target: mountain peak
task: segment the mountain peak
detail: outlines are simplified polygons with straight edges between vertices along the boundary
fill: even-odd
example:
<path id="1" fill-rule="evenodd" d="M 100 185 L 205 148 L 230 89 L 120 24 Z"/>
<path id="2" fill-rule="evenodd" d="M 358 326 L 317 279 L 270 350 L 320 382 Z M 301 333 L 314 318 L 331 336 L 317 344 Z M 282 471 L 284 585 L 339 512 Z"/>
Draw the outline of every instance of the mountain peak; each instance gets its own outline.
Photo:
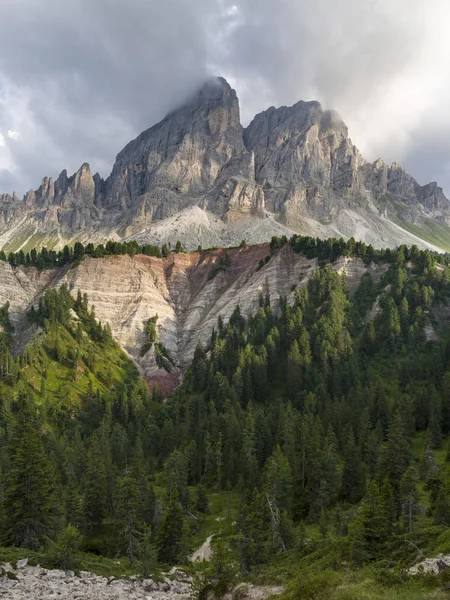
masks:
<path id="1" fill-rule="evenodd" d="M 236 113 L 239 120 L 239 102 L 236 92 L 223 77 L 212 77 L 208 79 L 189 96 L 182 101 L 177 107 L 168 113 L 161 123 L 168 119 L 172 119 L 178 115 L 185 119 L 187 114 L 191 114 L 201 108 L 206 107 L 213 109 L 217 106 L 222 106 L 227 109 L 233 109 Z M 157 124 L 156 127 L 161 124 Z"/>
<path id="2" fill-rule="evenodd" d="M 141 209 L 148 215 L 168 216 L 176 201 L 174 195 L 195 198 L 208 192 L 214 184 L 221 170 L 235 154 L 244 150 L 237 94 L 224 78 L 210 78 L 185 102 L 166 116 L 162 121 L 142 133 L 119 153 L 107 184 L 107 204 L 121 209 L 132 206 L 151 189 L 159 191 L 153 198 L 145 198 L 145 208 Z"/>
<path id="3" fill-rule="evenodd" d="M 320 129 L 322 133 L 328 130 L 331 130 L 342 133 L 344 137 L 348 137 L 348 129 L 345 123 L 337 112 L 333 110 L 324 110 L 320 118 Z"/>
<path id="4" fill-rule="evenodd" d="M 199 90 L 198 96 L 207 99 L 221 98 L 224 95 L 231 92 L 235 92 L 225 78 L 221 77 L 212 77 L 205 81 Z"/>
<path id="5" fill-rule="evenodd" d="M 9 196 L 1 196 L 0 237 L 21 219 L 28 233 L 32 220 L 34 229 L 55 232 L 67 241 L 83 230 L 86 236 L 101 229 L 101 240 L 116 234 L 120 238 L 137 235 L 151 241 L 159 226 L 152 227 L 155 221 L 167 221 L 177 214 L 174 234 L 162 233 L 168 240 L 183 235 L 182 218 L 186 211 L 195 209 L 195 215 L 203 214 L 206 220 L 201 226 L 196 221 L 191 247 L 204 242 L 217 245 L 217 237 L 224 235 L 235 241 L 233 227 L 247 220 L 250 228 L 267 233 L 258 233 L 256 238 L 246 229 L 247 240 L 260 241 L 283 228 L 283 234 L 293 232 L 317 236 L 355 236 L 375 245 L 397 244 L 399 237 L 397 221 L 427 228 L 430 218 L 442 224 L 450 224 L 450 204 L 436 184 L 421 186 L 395 163 L 389 166 L 379 159 L 371 164 L 363 158 L 348 136 L 347 126 L 335 111 L 323 109 L 319 102 L 301 100 L 290 106 L 271 107 L 257 115 L 244 131 L 240 122 L 239 101 L 236 92 L 224 77 L 212 77 L 206 80 L 163 119 L 127 144 L 117 156 L 111 175 L 104 182 L 98 174 L 92 175 L 86 162 L 70 178 L 64 170 L 55 181 L 45 177 L 38 190 L 29 192 L 22 204 Z M 405 230 L 401 235 L 402 240 L 414 243 L 420 240 Z M 443 242 L 447 248 L 450 233 L 442 229 Z M 22 214 L 25 209 L 29 216 L 25 222 Z"/>

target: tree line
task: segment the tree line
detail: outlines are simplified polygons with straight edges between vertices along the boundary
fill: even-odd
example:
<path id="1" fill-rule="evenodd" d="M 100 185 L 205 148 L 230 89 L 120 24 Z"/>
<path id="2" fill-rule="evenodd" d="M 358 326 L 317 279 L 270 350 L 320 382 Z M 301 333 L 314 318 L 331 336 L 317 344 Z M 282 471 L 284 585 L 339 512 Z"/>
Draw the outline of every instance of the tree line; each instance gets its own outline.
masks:
<path id="1" fill-rule="evenodd" d="M 51 250 L 45 247 L 40 250 L 33 249 L 28 252 L 22 251 L 6 253 L 0 249 L 0 260 L 9 262 L 14 267 L 19 265 L 32 266 L 42 269 L 53 268 L 81 261 L 85 255 L 95 258 L 114 255 L 128 255 L 132 257 L 139 254 L 161 258 L 167 257 L 170 252 L 181 253 L 185 252 L 181 242 L 177 241 L 173 250 L 170 243 L 159 246 L 151 244 L 142 245 L 133 240 L 128 242 L 109 241 L 105 244 L 95 245 L 91 243 L 84 245 L 80 242 L 76 242 L 73 247 L 67 245 L 60 251 Z M 280 237 L 272 236 L 270 244 L 270 251 L 271 255 L 285 245 L 289 243 L 294 252 L 302 254 L 311 259 L 316 258 L 322 263 L 333 262 L 341 257 L 359 257 L 367 263 L 373 262 L 390 263 L 394 261 L 398 250 L 385 249 L 376 249 L 372 246 L 356 240 L 352 237 L 348 240 L 334 238 L 324 239 L 298 235 L 294 235 L 289 239 L 285 236 Z M 420 261 L 429 265 L 438 262 L 444 265 L 450 264 L 450 255 L 446 253 L 441 254 L 427 250 L 420 250 L 414 244 L 410 249 L 403 245 L 400 247 L 407 257 L 416 262 Z M 221 257 L 219 262 L 210 272 L 209 279 L 213 278 L 220 272 L 226 270 L 230 263 L 228 252 L 225 257 Z M 244 239 L 239 247 L 243 249 L 248 248 L 247 243 Z M 261 259 L 260 268 L 269 260 L 270 254 L 265 261 Z M 201 251 L 203 247 L 199 245 L 197 251 Z"/>
<path id="2" fill-rule="evenodd" d="M 177 241 L 173 250 L 170 243 L 160 246 L 149 244 L 140 245 L 135 241 L 120 242 L 114 241 L 108 241 L 105 245 L 101 244 L 95 245 L 91 243 L 84 245 L 80 242 L 76 242 L 73 247 L 67 245 L 60 251 L 51 250 L 44 247 L 40 250 L 32 249 L 28 252 L 21 251 L 6 253 L 0 249 L 0 260 L 9 262 L 10 265 L 14 267 L 20 265 L 37 267 L 39 269 L 47 269 L 74 263 L 79 262 L 87 255 L 93 258 L 101 258 L 105 256 L 118 255 L 128 255 L 132 257 L 139 254 L 161 258 L 167 257 L 171 251 L 181 253 L 185 251 L 180 241 Z"/>

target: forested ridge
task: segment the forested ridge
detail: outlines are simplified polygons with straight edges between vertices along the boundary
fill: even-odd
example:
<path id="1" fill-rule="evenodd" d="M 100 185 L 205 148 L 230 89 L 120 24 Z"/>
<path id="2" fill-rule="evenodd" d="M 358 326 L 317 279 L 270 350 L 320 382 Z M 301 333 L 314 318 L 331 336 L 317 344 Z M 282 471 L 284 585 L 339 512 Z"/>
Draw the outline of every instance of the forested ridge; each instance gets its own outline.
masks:
<path id="1" fill-rule="evenodd" d="M 290 240 L 272 238 L 271 254 L 289 242 L 295 251 L 319 259 L 320 265 L 304 287 L 294 280 L 295 300 L 291 306 L 283 297 L 272 307 L 268 290 L 261 290 L 258 313 L 248 316 L 237 307 L 227 323 L 220 318 L 206 346 L 198 346 L 182 385 L 165 401 L 157 389 L 150 390 L 113 340 L 109 328 L 99 323 L 86 295 L 73 298 L 65 287 L 47 291 L 28 315 L 35 339 L 14 359 L 9 349 L 14 331 L 5 305 L 0 311 L 0 534 L 5 553 L 19 547 L 55 564 L 91 565 L 94 560 L 121 558 L 124 571 L 151 572 L 165 565 L 185 564 L 195 544 L 214 532 L 214 560 L 199 576 L 199 588 L 221 591 L 241 578 L 287 582 L 286 598 L 314 598 L 313 589 L 332 598 L 358 598 L 359 588 L 339 596 L 350 575 L 355 586 L 372 577 L 373 587 L 398 586 L 400 597 L 419 597 L 423 586 L 438 592 L 446 585 L 445 575 L 420 581 L 413 590 L 402 568 L 419 561 L 419 553 L 450 552 L 450 347 L 447 326 L 436 317 L 436 306 L 443 311 L 450 300 L 450 267 L 429 252 L 403 246 L 394 251 L 376 251 L 358 242 L 295 237 Z M 368 269 L 355 293 L 350 294 L 345 276 L 335 272 L 328 263 L 343 255 L 379 262 L 381 277 L 373 279 Z"/>

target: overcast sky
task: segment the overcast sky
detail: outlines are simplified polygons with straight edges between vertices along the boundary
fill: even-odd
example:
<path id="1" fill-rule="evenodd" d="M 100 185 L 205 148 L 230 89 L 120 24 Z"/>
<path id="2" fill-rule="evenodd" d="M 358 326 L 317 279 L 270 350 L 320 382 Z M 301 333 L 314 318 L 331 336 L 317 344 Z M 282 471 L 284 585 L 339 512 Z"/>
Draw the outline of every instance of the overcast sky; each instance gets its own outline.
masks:
<path id="1" fill-rule="evenodd" d="M 224 75 L 236 89 L 240 98 L 243 124 L 264 108 L 315 99 L 339 112 L 349 127 L 350 137 L 367 158 L 401 162 L 421 184 L 436 179 L 450 197 L 450 4 L 445 0 L 228 0 L 0 0 L 1 43 L 0 48 L 0 191 L 23 193 L 31 187 L 37 188 L 43 175 L 56 176 L 64 167 L 72 174 L 85 160 L 104 177 L 109 174 L 116 154 L 133 137 L 159 120 L 209 75 Z"/>

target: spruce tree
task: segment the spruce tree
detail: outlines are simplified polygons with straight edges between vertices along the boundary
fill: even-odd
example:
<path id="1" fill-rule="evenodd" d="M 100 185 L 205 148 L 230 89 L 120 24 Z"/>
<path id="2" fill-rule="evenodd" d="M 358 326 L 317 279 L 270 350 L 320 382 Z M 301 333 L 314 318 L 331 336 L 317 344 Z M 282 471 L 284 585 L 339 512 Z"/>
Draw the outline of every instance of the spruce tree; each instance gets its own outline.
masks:
<path id="1" fill-rule="evenodd" d="M 402 510 L 402 517 L 409 533 L 413 532 L 415 514 L 419 511 L 418 479 L 419 481 L 417 470 L 412 464 L 404 474 L 400 483 L 400 499 Z"/>
<path id="2" fill-rule="evenodd" d="M 344 465 L 342 475 L 342 480 L 340 496 L 344 500 L 351 502 L 356 502 L 360 500 L 364 494 L 365 490 L 365 481 L 366 477 L 365 466 L 361 458 L 361 452 L 355 442 L 352 429 L 349 427 L 347 431 L 346 445 L 344 451 Z"/>
<path id="3" fill-rule="evenodd" d="M 369 485 L 363 501 L 358 519 L 362 528 L 362 536 L 364 552 L 371 558 L 377 558 L 381 553 L 389 537 L 390 527 L 385 502 L 380 488 L 377 481 L 372 480 Z"/>
<path id="4" fill-rule="evenodd" d="M 44 448 L 42 436 L 42 424 L 39 418 L 34 398 L 22 390 L 17 399 L 13 434 L 10 450 L 10 468 L 6 480 L 4 496 L 4 511 L 6 519 L 6 542 L 19 547 L 38 549 L 44 536 L 48 535 L 51 530 L 51 509 L 52 471 Z"/>
<path id="5" fill-rule="evenodd" d="M 84 503 L 85 523 L 88 530 L 94 529 L 101 524 L 106 515 L 107 509 L 107 477 L 103 454 L 98 435 L 94 434 L 91 440 L 91 446 L 88 453 L 87 460 L 85 486 Z"/>
<path id="6" fill-rule="evenodd" d="M 197 489 L 197 493 L 196 508 L 197 511 L 205 514 L 209 512 L 209 504 L 207 496 L 205 490 L 204 485 L 200 484 Z"/>
<path id="7" fill-rule="evenodd" d="M 411 444 L 405 432 L 405 426 L 399 411 L 395 411 L 389 428 L 388 439 L 380 457 L 380 471 L 381 477 L 388 476 L 394 491 L 394 495 L 397 496 L 400 482 L 411 461 Z"/>
<path id="8" fill-rule="evenodd" d="M 118 508 L 118 513 L 120 524 L 121 536 L 125 554 L 129 559 L 132 567 L 140 554 L 140 538 L 142 531 L 143 523 L 139 520 L 141 509 L 138 484 L 134 477 L 126 476 L 121 479 L 120 484 Z"/>
<path id="9" fill-rule="evenodd" d="M 177 489 L 175 488 L 171 495 L 158 533 L 159 547 L 159 556 L 161 561 L 171 565 L 183 563 L 187 556 L 187 531 L 183 509 L 182 509 Z"/>
<path id="10" fill-rule="evenodd" d="M 157 549 L 155 537 L 150 526 L 144 526 L 140 544 L 140 555 L 142 574 L 145 577 L 152 575 L 157 567 L 158 559 L 158 549 Z"/>

